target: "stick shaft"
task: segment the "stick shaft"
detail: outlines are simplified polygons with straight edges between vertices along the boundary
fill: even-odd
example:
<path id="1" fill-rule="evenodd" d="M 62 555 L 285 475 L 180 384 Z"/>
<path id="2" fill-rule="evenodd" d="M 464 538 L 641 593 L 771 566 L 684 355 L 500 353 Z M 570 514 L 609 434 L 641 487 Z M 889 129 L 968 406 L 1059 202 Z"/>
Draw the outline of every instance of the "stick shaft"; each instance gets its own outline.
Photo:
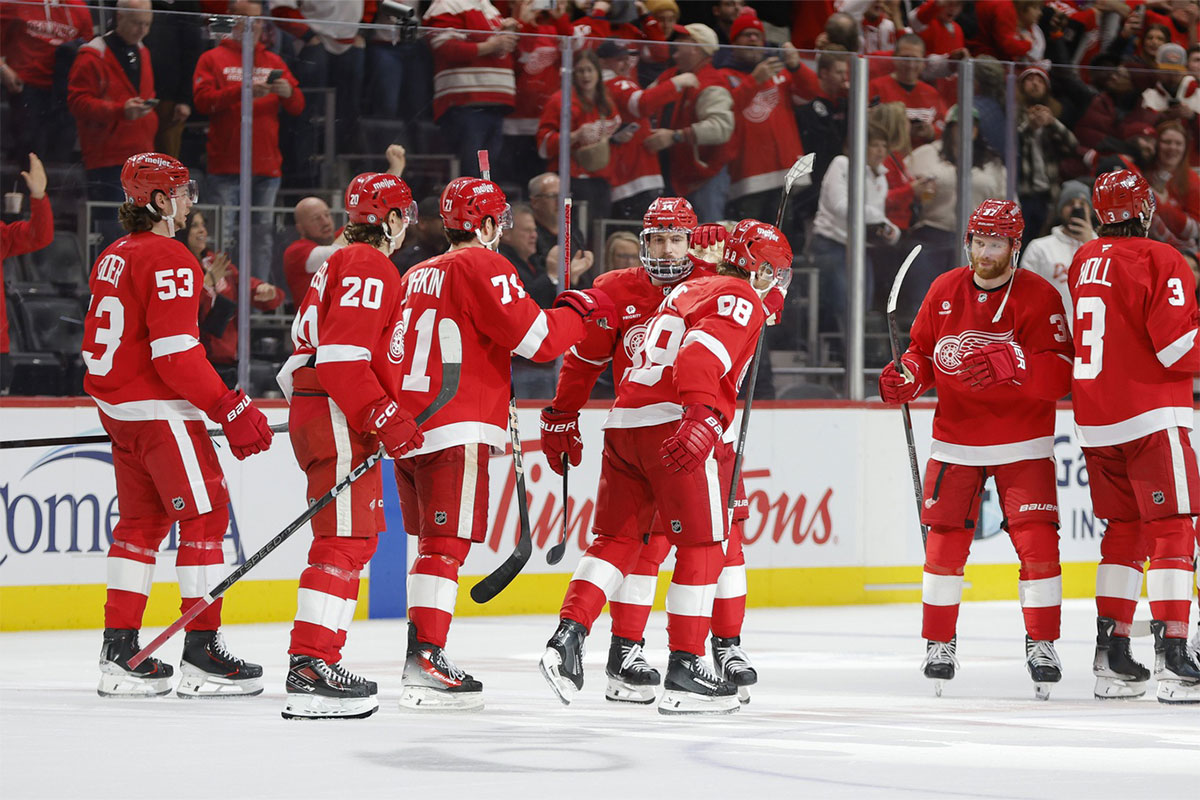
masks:
<path id="1" fill-rule="evenodd" d="M 111 442 L 111 438 L 106 434 L 97 434 L 69 437 L 53 437 L 0 441 L 0 449 L 14 449 L 38 447 L 49 447 L 82 444 L 98 444 Z M 288 428 L 287 422 L 269 426 L 273 432 L 286 432 Z M 210 437 L 221 437 L 225 435 L 223 429 L 208 429 L 207 432 Z"/>

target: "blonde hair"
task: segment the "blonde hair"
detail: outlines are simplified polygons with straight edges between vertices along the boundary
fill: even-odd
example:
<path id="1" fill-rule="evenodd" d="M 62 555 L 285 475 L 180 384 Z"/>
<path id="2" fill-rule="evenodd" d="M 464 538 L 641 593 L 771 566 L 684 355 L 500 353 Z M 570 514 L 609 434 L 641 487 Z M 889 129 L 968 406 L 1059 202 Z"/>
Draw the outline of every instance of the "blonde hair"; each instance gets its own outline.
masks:
<path id="1" fill-rule="evenodd" d="M 908 155 L 912 150 L 910 134 L 910 127 L 905 104 L 901 102 L 889 102 L 872 107 L 868 112 L 868 122 L 869 128 L 875 128 L 884 133 L 890 150 L 901 155 Z"/>

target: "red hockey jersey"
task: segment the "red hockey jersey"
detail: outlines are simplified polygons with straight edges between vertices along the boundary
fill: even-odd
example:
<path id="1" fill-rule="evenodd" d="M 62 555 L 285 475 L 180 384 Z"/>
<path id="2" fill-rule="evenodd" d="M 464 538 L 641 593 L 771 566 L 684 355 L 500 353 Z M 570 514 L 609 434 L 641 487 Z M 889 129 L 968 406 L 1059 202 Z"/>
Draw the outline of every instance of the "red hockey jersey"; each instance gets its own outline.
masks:
<path id="1" fill-rule="evenodd" d="M 680 420 L 684 405 L 703 404 L 717 411 L 728 429 L 735 412 L 737 392 L 756 345 L 758 334 L 767 319 L 760 298 L 745 279 L 718 275 L 698 278 L 678 285 L 663 302 L 655 315 L 649 320 L 642 347 L 633 366 L 622 377 L 614 404 L 604 424 L 605 428 L 647 427 Z"/>
<path id="2" fill-rule="evenodd" d="M 414 417 L 430 405 L 440 390 L 443 381 L 441 338 L 447 326 L 456 330 L 461 343 L 462 363 L 459 385 L 452 399 L 423 425 L 424 445 L 409 456 L 437 451 L 463 444 L 484 443 L 502 451 L 508 439 L 506 431 L 511 379 L 511 356 L 516 355 L 538 362 L 552 361 L 584 336 L 584 324 L 578 313 L 566 308 L 543 310 L 526 292 L 512 264 L 505 257 L 481 247 L 466 247 L 433 257 L 410 268 L 404 276 L 404 330 L 400 344 L 402 380 L 398 400 Z"/>
<path id="3" fill-rule="evenodd" d="M 916 378 L 923 388 L 936 385 L 939 400 L 934 415 L 931 457 L 942 462 L 978 466 L 990 466 L 1053 456 L 1055 401 L 1069 392 L 1072 346 L 1060 294 L 1046 279 L 1027 270 L 1017 270 L 1008 284 L 989 290 L 979 289 L 969 266 L 942 273 L 932 284 L 917 315 L 905 361 L 918 365 Z M 1025 355 L 1028 374 L 1023 384 L 999 384 L 975 393 L 958 378 L 964 357 L 989 344 L 1010 341 L 1019 344 Z"/>
<path id="4" fill-rule="evenodd" d="M 631 78 L 616 76 L 606 81 L 606 85 L 619 110 L 623 124 L 637 124 L 627 142 L 611 141 L 611 199 L 614 203 L 646 191 L 663 191 L 665 187 L 658 155 L 647 150 L 643 144 L 656 126 L 652 121 L 664 107 L 678 99 L 679 92 L 671 81 L 663 80 L 644 90 Z"/>
<path id="5" fill-rule="evenodd" d="M 1198 312 L 1194 277 L 1181 255 L 1168 245 L 1143 238 L 1102 238 L 1084 244 L 1076 253 L 1068 273 L 1068 285 L 1074 306 L 1075 321 L 1073 331 L 1076 353 L 1071 387 L 1075 419 L 1080 445 L 1097 447 L 1129 442 L 1160 430 L 1176 427 L 1193 428 L 1192 383 L 1200 365 L 1200 352 L 1196 345 Z"/>
<path id="6" fill-rule="evenodd" d="M 730 164 L 730 181 L 729 197 L 733 199 L 780 188 L 784 185 L 786 173 L 803 149 L 792 103 L 793 73 L 782 71 L 764 84 L 758 84 L 750 75 L 732 71 L 742 82 L 732 91 L 736 121 L 734 137 L 735 154 Z"/>
<path id="7" fill-rule="evenodd" d="M 28 85 L 49 89 L 53 80 L 57 50 L 60 45 L 79 39 L 90 39 L 93 34 L 92 18 L 88 9 L 82 0 L 63 0 L 53 3 L 0 3 L 0 46 L 7 64 Z"/>

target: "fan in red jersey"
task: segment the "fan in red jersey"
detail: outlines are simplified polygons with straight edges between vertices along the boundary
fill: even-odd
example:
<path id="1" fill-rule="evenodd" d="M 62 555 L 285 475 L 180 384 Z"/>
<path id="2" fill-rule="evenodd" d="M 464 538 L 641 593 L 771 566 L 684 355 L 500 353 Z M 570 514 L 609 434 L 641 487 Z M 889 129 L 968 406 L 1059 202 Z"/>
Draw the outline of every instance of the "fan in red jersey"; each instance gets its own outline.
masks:
<path id="1" fill-rule="evenodd" d="M 583 685 L 582 644 L 603 606 L 635 568 L 644 551 L 643 536 L 658 520 L 669 544 L 676 547 L 676 566 L 667 601 L 670 655 L 659 712 L 666 714 L 729 713 L 739 708 L 737 685 L 709 670 L 703 659 L 718 580 L 726 561 L 723 544 L 728 533 L 723 479 L 714 450 L 733 419 L 737 392 L 767 315 L 761 295 L 778 286 L 786 289 L 793 254 L 778 229 L 752 219 L 740 222 L 726 244 L 724 262 L 716 274 L 678 283 L 647 322 L 641 346 L 622 375 L 616 399 L 605 423 L 606 432 L 593 541 L 574 573 L 560 612 L 561 622 L 541 660 L 540 671 L 565 705 Z M 653 689 L 641 693 L 640 702 L 653 701 Z"/>
<path id="2" fill-rule="evenodd" d="M 412 416 L 397 404 L 400 383 L 398 343 L 403 333 L 401 279 L 388 257 L 401 246 L 408 226 L 416 221 L 416 209 L 408 186 L 391 174 L 363 173 L 351 180 L 344 197 L 349 220 L 343 234 L 349 245 L 334 252 L 315 274 L 294 321 L 292 334 L 296 349 L 278 377 L 290 403 L 289 432 L 298 463 L 308 476 L 308 498 L 321 496 L 381 447 L 395 459 L 420 445 L 423 437 Z M 284 718 L 364 718 L 377 711 L 377 685 L 345 669 L 340 658 L 358 597 L 360 573 L 375 552 L 379 532 L 385 529 L 380 468 L 373 468 L 312 518 L 313 539 L 306 568 L 300 577 L 297 611 L 291 637 Z"/>
<path id="3" fill-rule="evenodd" d="M 82 354 L 87 370 L 83 386 L 98 406 L 101 423 L 111 438 L 120 516 L 108 554 L 108 584 L 99 692 L 102 696 L 156 696 L 170 692 L 171 667 L 151 657 L 132 670 L 126 664 L 139 649 L 138 634 L 150 590 L 158 547 L 174 523 L 178 524 L 180 540 L 176 562 L 183 613 L 219 581 L 223 563 L 222 542 L 229 524 L 226 484 L 205 424 L 206 417 L 222 427 L 235 458 L 242 459 L 267 449 L 273 436 L 264 416 L 241 390 L 228 390 L 206 358 L 198 337 L 199 290 L 204 279 L 197 260 L 173 235 L 197 198 L 187 169 L 174 158 L 158 153 L 142 153 L 127 159 L 120 178 L 127 197 L 118 214 L 127 234 L 103 250 L 90 275 L 91 302 L 85 322 Z M 178 694 L 185 697 L 246 696 L 262 693 L 261 667 L 230 655 L 219 634 L 221 599 L 187 624 Z"/>
<path id="4" fill-rule="evenodd" d="M 923 523 L 929 527 L 923 578 L 923 635 L 927 640 L 927 655 L 922 668 L 940 695 L 943 681 L 953 679 L 956 667 L 956 625 L 963 584 L 963 573 L 978 516 L 980 492 L 989 476 L 995 479 L 1008 532 L 1020 559 L 1019 591 L 1026 629 L 1026 661 L 1038 698 L 1047 699 L 1051 684 L 1061 679 L 1061 665 L 1052 643 L 1059 638 L 1062 594 L 1058 539 L 1058 510 L 1053 449 L 1056 400 L 1069 391 L 1071 343 L 1061 298 L 1048 280 L 1015 266 L 1024 225 L 1019 207 L 1009 201 L 985 200 L 970 217 L 965 243 L 970 265 L 946 272 L 934 280 L 913 324 L 910 347 L 902 357 L 903 373 L 890 363 L 879 378 L 880 395 L 886 403 L 903 404 L 936 386 L 938 394 L 930 459 L 925 472 Z"/>
<path id="5" fill-rule="evenodd" d="M 1095 515 L 1108 521 L 1097 576 L 1098 637 L 1094 665 L 1096 697 L 1136 697 L 1144 694 L 1150 672 L 1133 658 L 1128 637 L 1142 583 L 1143 563 L 1150 560 L 1146 582 L 1155 635 L 1157 696 L 1162 703 L 1200 703 L 1200 669 L 1185 647 L 1193 577 L 1194 530 L 1190 518 L 1200 512 L 1197 464 L 1189 433 L 1193 426 L 1192 385 L 1198 369 L 1196 285 L 1191 271 L 1178 250 L 1145 237 L 1156 207 L 1151 188 L 1139 174 L 1122 170 L 1099 176 L 1093 190 L 1093 205 L 1101 223 L 1098 238 L 1082 246 L 1075 254 L 1067 277 L 1075 312 L 1075 358 L 1071 388 L 1077 433 L 1084 453 Z"/>
<path id="6" fill-rule="evenodd" d="M 418 554 L 411 571 L 408 588 L 409 642 L 403 678 L 402 707 L 429 709 L 472 709 L 482 707 L 482 683 L 453 665 L 444 651 L 457 595 L 458 571 L 473 542 L 484 540 L 488 505 L 488 456 L 505 449 L 509 398 L 512 354 L 540 362 L 552 361 L 584 336 L 587 322 L 615 325 L 615 309 L 602 291 L 561 293 L 552 309 L 542 310 L 527 293 L 510 261 L 495 252 L 503 228 L 512 225 L 511 209 L 498 185 L 486 180 L 460 177 L 447 185 L 440 198 L 440 211 L 450 250 L 411 267 L 403 277 L 404 313 L 401 337 L 395 349 L 402 374 L 399 398 L 401 406 L 417 414 L 438 395 L 443 380 L 441 338 L 448 327 L 461 342 L 461 377 L 458 392 L 423 425 L 425 444 L 397 461 L 395 466 L 405 530 L 418 538 Z"/>

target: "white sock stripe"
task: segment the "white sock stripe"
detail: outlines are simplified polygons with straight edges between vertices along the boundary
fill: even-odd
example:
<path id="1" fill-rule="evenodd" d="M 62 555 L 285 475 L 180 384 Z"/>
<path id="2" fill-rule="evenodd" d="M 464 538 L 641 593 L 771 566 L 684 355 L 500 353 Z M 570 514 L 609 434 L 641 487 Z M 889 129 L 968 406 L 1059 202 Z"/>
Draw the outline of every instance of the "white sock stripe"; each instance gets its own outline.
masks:
<path id="1" fill-rule="evenodd" d="M 340 597 L 316 590 L 302 587 L 298 591 L 296 621 L 305 622 L 325 628 L 336 633 L 340 628 L 346 600 Z"/>
<path id="2" fill-rule="evenodd" d="M 956 575 L 938 575 L 923 571 L 922 600 L 924 604 L 935 606 L 955 606 L 960 604 L 961 600 L 964 578 Z"/>
<path id="3" fill-rule="evenodd" d="M 107 588 L 130 592 L 148 596 L 151 588 L 155 565 L 118 557 L 110 556 L 106 559 L 107 565 Z"/>
<path id="4" fill-rule="evenodd" d="M 343 609 L 339 625 L 339 631 L 349 630 L 348 629 L 353 619 L 357 604 L 357 599 L 348 599 L 344 601 Z"/>
<path id="5" fill-rule="evenodd" d="M 197 598 L 202 597 L 221 580 L 224 570 L 224 564 L 199 565 L 176 565 L 176 570 L 179 586 L 180 595 L 184 598 Z"/>
<path id="6" fill-rule="evenodd" d="M 1019 581 L 1019 597 L 1022 608 L 1049 608 L 1062 606 L 1062 579 L 1060 575 L 1049 578 Z"/>
<path id="7" fill-rule="evenodd" d="M 329 400 L 330 418 L 336 456 L 335 475 L 335 483 L 344 480 L 353 468 L 352 459 L 352 448 L 348 424 L 345 415 L 331 398 Z M 352 484 L 335 497 L 336 536 L 352 536 L 352 499 L 355 485 Z"/>
<path id="8" fill-rule="evenodd" d="M 1142 580 L 1142 571 L 1122 565 L 1108 564 L 1102 564 L 1098 565 L 1096 583 L 1096 596 L 1136 601 L 1141 594 Z"/>
<path id="9" fill-rule="evenodd" d="M 581 558 L 571 580 L 579 580 L 591 583 L 602 591 L 606 599 L 611 598 L 623 581 L 624 577 L 616 566 L 603 559 L 592 556 L 585 555 Z"/>
<path id="10" fill-rule="evenodd" d="M 712 609 L 716 593 L 716 584 L 700 585 L 690 585 L 673 582 L 669 586 L 666 599 L 666 610 L 668 615 L 673 615 L 695 617 L 711 617 Z"/>
<path id="11" fill-rule="evenodd" d="M 657 581 L 657 576 L 631 574 L 626 576 L 616 591 L 609 599 L 615 602 L 648 607 L 653 605 Z"/>
<path id="12" fill-rule="evenodd" d="M 1182 601 L 1189 602 L 1192 596 L 1193 574 L 1192 570 L 1174 569 L 1152 569 L 1147 571 L 1147 594 L 1150 601 Z"/>
<path id="13" fill-rule="evenodd" d="M 198 514 L 204 514 L 212 511 L 212 506 L 194 445 L 187 431 L 185 422 L 181 420 L 169 420 L 167 423 L 175 439 L 189 487 L 193 504 Z"/>
<path id="14" fill-rule="evenodd" d="M 1190 514 L 1190 496 L 1187 478 L 1186 462 L 1182 447 L 1178 428 L 1168 428 L 1167 433 L 1172 462 L 1173 478 L 1177 505 L 1177 509 L 1180 514 Z"/>
<path id="15" fill-rule="evenodd" d="M 413 608 L 429 608 L 443 611 L 450 614 L 454 614 L 458 588 L 457 582 L 447 578 L 433 575 L 418 573 L 414 573 L 409 575 L 408 584 L 408 607 Z"/>
<path id="16" fill-rule="evenodd" d="M 723 541 L 725 537 L 724 527 L 725 523 L 725 509 L 723 501 L 717 461 L 713 453 L 706 461 L 704 465 L 710 514 L 710 523 L 712 527 L 712 535 L 713 541 Z"/>
<path id="17" fill-rule="evenodd" d="M 736 565 L 734 566 L 727 566 L 722 570 L 716 585 L 716 597 L 720 599 L 728 599 L 742 597 L 747 594 L 747 574 L 745 565 Z"/>
<path id="18" fill-rule="evenodd" d="M 479 447 L 475 444 L 464 444 L 463 477 L 460 492 L 460 504 L 458 512 L 458 526 L 457 537 L 471 540 L 472 534 L 476 490 L 479 467 Z"/>

